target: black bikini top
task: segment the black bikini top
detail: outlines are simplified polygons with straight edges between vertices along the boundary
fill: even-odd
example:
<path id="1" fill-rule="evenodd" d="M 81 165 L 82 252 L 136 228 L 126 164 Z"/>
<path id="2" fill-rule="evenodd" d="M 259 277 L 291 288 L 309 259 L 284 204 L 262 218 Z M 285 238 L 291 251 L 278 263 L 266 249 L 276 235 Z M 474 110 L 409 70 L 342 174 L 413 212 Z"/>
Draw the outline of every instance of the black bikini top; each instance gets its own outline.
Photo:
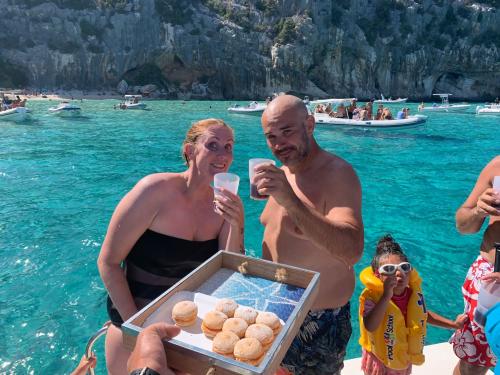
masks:
<path id="1" fill-rule="evenodd" d="M 195 241 L 183 239 L 167 235 L 147 229 L 135 244 L 125 260 L 127 278 L 133 297 L 155 298 L 160 294 L 196 268 L 219 250 L 218 238 L 204 241 Z"/>

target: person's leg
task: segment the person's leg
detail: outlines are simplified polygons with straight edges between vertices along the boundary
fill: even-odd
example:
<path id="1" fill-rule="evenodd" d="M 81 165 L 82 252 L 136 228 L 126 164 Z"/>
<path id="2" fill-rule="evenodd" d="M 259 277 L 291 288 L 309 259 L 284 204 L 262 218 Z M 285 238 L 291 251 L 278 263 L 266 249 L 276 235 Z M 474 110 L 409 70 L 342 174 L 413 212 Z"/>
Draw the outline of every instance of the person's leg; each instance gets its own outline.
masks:
<path id="1" fill-rule="evenodd" d="M 114 325 L 110 325 L 107 332 L 105 344 L 106 364 L 109 375 L 124 375 L 128 374 L 127 369 L 127 361 L 131 353 L 130 351 L 123 346 L 122 331 Z"/>
<path id="2" fill-rule="evenodd" d="M 463 360 L 460 360 L 459 362 L 454 369 L 453 374 L 454 375 L 485 375 L 487 372 L 489 368 L 488 367 L 478 366 L 470 364 Z"/>
<path id="3" fill-rule="evenodd" d="M 286 354 L 282 364 L 291 374 L 298 375 L 340 375 L 340 372 L 343 367 L 343 361 L 346 351 L 347 343 L 351 335 L 352 331 L 350 320 L 350 308 L 349 303 L 341 308 L 333 310 L 326 310 L 309 312 L 292 344 Z"/>

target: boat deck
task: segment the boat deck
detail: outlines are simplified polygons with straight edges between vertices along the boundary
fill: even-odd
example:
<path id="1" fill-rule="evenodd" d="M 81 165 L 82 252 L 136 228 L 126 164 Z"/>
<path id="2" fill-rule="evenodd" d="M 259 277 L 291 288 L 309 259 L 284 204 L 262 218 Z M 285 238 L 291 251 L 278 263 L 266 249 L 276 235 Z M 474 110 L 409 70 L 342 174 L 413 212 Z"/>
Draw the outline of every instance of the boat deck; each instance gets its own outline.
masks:
<path id="1" fill-rule="evenodd" d="M 447 374 L 452 375 L 455 366 L 458 360 L 453 352 L 451 344 L 445 342 L 437 344 L 424 346 L 424 352 L 426 359 L 425 363 L 421 366 L 412 366 L 412 375 L 445 375 Z M 344 368 L 342 371 L 342 375 L 363 375 L 361 368 L 361 357 L 344 361 Z M 487 375 L 493 375 L 493 371 L 488 371 Z"/>

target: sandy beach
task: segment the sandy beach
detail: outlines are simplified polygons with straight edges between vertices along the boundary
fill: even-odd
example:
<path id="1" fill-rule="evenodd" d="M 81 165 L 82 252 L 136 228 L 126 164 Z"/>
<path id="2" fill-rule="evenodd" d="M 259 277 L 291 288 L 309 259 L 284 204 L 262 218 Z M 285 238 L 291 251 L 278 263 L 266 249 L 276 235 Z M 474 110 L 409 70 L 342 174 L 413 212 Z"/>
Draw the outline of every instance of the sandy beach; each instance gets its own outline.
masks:
<path id="1" fill-rule="evenodd" d="M 80 100 L 85 99 L 94 100 L 115 99 L 120 100 L 124 96 L 116 92 L 104 91 L 90 91 L 72 90 L 68 91 L 60 90 L 54 92 L 40 93 L 36 93 L 30 90 L 0 90 L 0 94 L 3 94 L 10 99 L 15 99 L 17 95 L 22 99 L 27 99 L 28 101 L 41 100 L 55 101 L 68 100 Z"/>

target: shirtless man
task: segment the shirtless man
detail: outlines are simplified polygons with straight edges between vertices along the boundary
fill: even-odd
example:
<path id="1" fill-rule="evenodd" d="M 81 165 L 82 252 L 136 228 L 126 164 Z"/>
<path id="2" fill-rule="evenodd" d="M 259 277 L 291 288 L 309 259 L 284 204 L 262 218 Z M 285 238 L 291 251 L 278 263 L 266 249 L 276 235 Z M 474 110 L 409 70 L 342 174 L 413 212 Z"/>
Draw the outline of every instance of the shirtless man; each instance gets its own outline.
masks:
<path id="1" fill-rule="evenodd" d="M 459 232 L 464 234 L 469 233 L 475 233 L 479 231 L 486 217 L 490 216 L 489 221 L 491 225 L 494 221 L 500 220 L 500 195 L 495 192 L 492 187 L 493 179 L 496 176 L 500 176 L 500 155 L 496 155 L 485 167 L 480 174 L 472 191 L 467 199 L 456 212 L 456 225 Z"/>
<path id="2" fill-rule="evenodd" d="M 361 258 L 364 242 L 361 209 L 361 187 L 357 176 L 351 165 L 339 157 L 320 148 L 313 136 L 315 123 L 302 101 L 294 96 L 285 95 L 277 98 L 267 107 L 262 116 L 262 124 L 267 143 L 275 157 L 284 165 L 281 169 L 268 164 L 256 167 L 256 183 L 259 193 L 270 197 L 261 216 L 261 222 L 265 226 L 263 242 L 263 257 L 275 261 L 317 271 L 321 274 L 319 293 L 299 332 L 281 364 L 293 374 L 339 374 L 342 367 L 347 343 L 351 334 L 350 311 L 349 300 L 353 292 L 355 283 L 353 265 Z"/>

